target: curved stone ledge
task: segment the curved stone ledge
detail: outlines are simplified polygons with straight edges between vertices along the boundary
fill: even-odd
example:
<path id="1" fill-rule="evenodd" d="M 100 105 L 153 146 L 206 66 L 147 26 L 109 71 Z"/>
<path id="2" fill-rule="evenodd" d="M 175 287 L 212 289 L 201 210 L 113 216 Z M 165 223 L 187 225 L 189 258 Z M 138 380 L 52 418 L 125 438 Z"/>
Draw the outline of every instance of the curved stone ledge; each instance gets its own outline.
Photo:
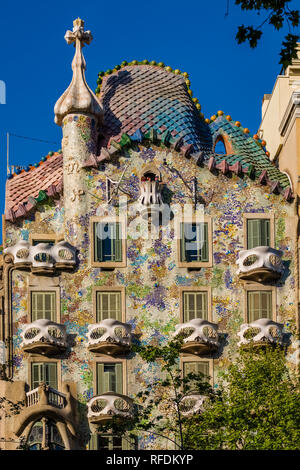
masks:
<path id="1" fill-rule="evenodd" d="M 134 412 L 133 400 L 127 396 L 113 392 L 108 392 L 101 395 L 93 397 L 87 404 L 88 408 L 88 414 L 87 416 L 90 423 L 106 423 L 114 417 L 121 419 L 127 419 L 133 416 Z"/>
<path id="2" fill-rule="evenodd" d="M 113 355 L 124 354 L 129 351 L 132 339 L 131 331 L 131 327 L 129 324 L 123 323 L 113 319 L 106 319 L 96 324 L 92 324 L 88 325 L 88 331 L 87 335 L 88 339 L 88 348 L 91 352 Z"/>
<path id="3" fill-rule="evenodd" d="M 276 280 L 280 278 L 284 270 L 283 264 L 281 260 L 283 252 L 267 246 L 260 246 L 248 250 L 244 250 L 239 253 L 239 257 L 236 263 L 239 267 L 237 273 L 241 279 L 262 282 Z"/>
<path id="4" fill-rule="evenodd" d="M 24 351 L 30 353 L 35 353 L 45 355 L 45 356 L 59 354 L 65 351 L 67 347 L 67 338 L 65 325 L 61 325 L 52 321 L 45 319 L 40 319 L 24 326 L 20 336 L 22 339 L 21 346 Z"/>
<path id="5" fill-rule="evenodd" d="M 265 318 L 262 318 L 249 324 L 242 324 L 238 335 L 240 339 L 238 346 L 246 348 L 254 347 L 255 348 L 259 348 L 264 347 L 268 345 L 282 345 L 283 343 L 284 332 L 283 331 L 284 325 Z"/>
<path id="6" fill-rule="evenodd" d="M 177 326 L 174 334 L 173 335 L 174 337 L 181 336 L 184 338 L 183 343 L 181 350 L 183 352 L 195 354 L 199 355 L 203 355 L 208 354 L 218 349 L 219 345 L 218 325 L 202 319 L 198 318 L 185 323 L 179 324 Z"/>
<path id="7" fill-rule="evenodd" d="M 4 253 L 12 255 L 14 260 L 14 265 L 20 269 L 29 269 L 35 273 L 49 273 L 53 272 L 57 269 L 65 270 L 72 269 L 76 264 L 76 249 L 67 242 L 61 241 L 53 245 L 46 243 L 39 243 L 33 246 L 29 242 L 22 240 L 12 247 L 5 248 Z"/>

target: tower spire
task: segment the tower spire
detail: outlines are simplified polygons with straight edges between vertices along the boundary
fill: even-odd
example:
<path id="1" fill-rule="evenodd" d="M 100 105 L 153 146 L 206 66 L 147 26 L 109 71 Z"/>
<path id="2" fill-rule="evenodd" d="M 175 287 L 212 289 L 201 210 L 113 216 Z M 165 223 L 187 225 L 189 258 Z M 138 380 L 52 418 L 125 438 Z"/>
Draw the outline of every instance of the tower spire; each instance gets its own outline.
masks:
<path id="1" fill-rule="evenodd" d="M 84 44 L 90 44 L 93 38 L 90 31 L 84 31 L 84 21 L 78 18 L 73 21 L 73 31 L 68 30 L 65 35 L 65 39 L 68 44 L 74 43 L 76 49 L 72 64 L 73 75 L 71 83 L 67 89 L 55 104 L 54 113 L 55 111 L 55 121 L 58 125 L 62 125 L 63 118 L 70 113 L 86 113 L 93 116 L 98 120 L 102 119 L 103 112 L 99 102 L 96 96 L 88 86 L 85 77 L 86 63 L 82 51 Z"/>

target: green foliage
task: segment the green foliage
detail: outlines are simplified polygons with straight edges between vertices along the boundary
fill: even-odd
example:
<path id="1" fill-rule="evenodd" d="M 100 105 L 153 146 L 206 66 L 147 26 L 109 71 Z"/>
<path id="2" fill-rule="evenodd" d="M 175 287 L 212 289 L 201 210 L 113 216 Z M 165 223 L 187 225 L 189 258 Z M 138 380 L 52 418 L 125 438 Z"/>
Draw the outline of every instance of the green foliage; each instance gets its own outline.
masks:
<path id="1" fill-rule="evenodd" d="M 223 449 L 238 450 L 300 450 L 300 406 L 299 383 L 298 378 L 292 377 L 286 365 L 283 350 L 270 348 L 260 352 L 248 351 L 242 351 L 237 361 L 229 366 L 222 379 L 221 385 L 208 402 L 204 412 L 194 416 L 188 421 L 184 431 L 185 446 L 189 449 L 204 449 L 208 450 Z"/>
<path id="2" fill-rule="evenodd" d="M 263 34 L 261 29 L 266 22 L 272 25 L 278 32 L 286 23 L 290 29 L 299 27 L 300 15 L 299 10 L 291 10 L 288 5 L 292 0 L 235 0 L 235 4 L 240 6 L 242 10 L 249 11 L 256 11 L 259 15 L 262 11 L 267 15 L 263 21 L 259 26 L 255 27 L 251 25 L 249 26 L 242 25 L 238 27 L 238 31 L 236 37 L 238 44 L 248 42 L 251 48 L 255 48 L 257 45 Z M 292 59 L 297 57 L 296 48 L 299 35 L 288 33 L 282 43 L 282 48 L 280 54 L 281 59 L 279 63 L 285 68 L 291 63 Z"/>
<path id="3" fill-rule="evenodd" d="M 132 419 L 122 420 L 115 417 L 108 423 L 99 427 L 98 432 L 110 432 L 120 436 L 127 434 L 132 437 L 148 433 L 162 439 L 161 445 L 165 445 L 166 440 L 172 443 L 176 449 L 188 450 L 300 450 L 300 407 L 299 380 L 287 367 L 283 350 L 272 346 L 261 349 L 242 350 L 239 357 L 221 374 L 219 387 L 212 388 L 202 374 L 191 373 L 183 377 L 179 365 L 179 355 L 183 340 L 177 339 L 164 346 L 134 345 L 133 349 L 143 360 L 159 369 L 157 377 L 135 396 L 136 411 Z M 183 402 L 190 394 L 206 396 L 201 412 L 183 415 Z"/>
<path id="4" fill-rule="evenodd" d="M 183 426 L 187 419 L 182 413 L 182 400 L 192 393 L 210 396 L 212 392 L 210 385 L 204 380 L 203 373 L 196 374 L 192 373 L 188 374 L 183 379 L 179 364 L 179 354 L 182 343 L 182 340 L 173 340 L 167 346 L 137 345 L 133 345 L 133 351 L 139 354 L 144 361 L 157 365 L 160 369 L 159 378 L 155 379 L 136 395 L 136 411 L 133 418 L 129 420 L 123 421 L 115 417 L 108 423 L 99 427 L 98 432 L 103 433 L 110 431 L 116 435 L 123 436 L 126 432 L 131 437 L 146 433 L 156 436 L 173 443 L 175 448 L 183 450 L 184 448 Z"/>

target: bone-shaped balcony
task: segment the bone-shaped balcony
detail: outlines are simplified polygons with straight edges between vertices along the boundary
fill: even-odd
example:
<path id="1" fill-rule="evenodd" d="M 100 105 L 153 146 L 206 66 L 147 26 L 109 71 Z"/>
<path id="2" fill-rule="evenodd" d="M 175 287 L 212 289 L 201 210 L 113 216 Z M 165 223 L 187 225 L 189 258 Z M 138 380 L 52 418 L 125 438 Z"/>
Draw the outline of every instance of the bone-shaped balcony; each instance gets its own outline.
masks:
<path id="1" fill-rule="evenodd" d="M 157 212 L 161 212 L 163 204 L 161 193 L 161 183 L 157 180 L 144 179 L 140 183 L 140 190 L 141 194 L 139 198 L 140 204 L 141 204 L 141 208 L 140 212 L 142 217 L 148 217 L 148 215 Z"/>
<path id="2" fill-rule="evenodd" d="M 204 408 L 204 403 L 207 398 L 206 396 L 194 394 L 193 396 L 192 394 L 183 398 L 180 404 L 180 411 L 183 416 L 188 416 L 193 414 L 202 412 Z"/>
<path id="3" fill-rule="evenodd" d="M 239 257 L 236 263 L 238 264 L 239 268 L 237 273 L 241 279 L 245 280 L 263 282 L 276 280 L 280 278 L 284 270 L 283 264 L 281 260 L 282 255 L 282 251 L 276 250 L 267 246 L 260 246 L 248 250 L 244 250 L 239 253 Z"/>
<path id="4" fill-rule="evenodd" d="M 283 329 L 284 325 L 273 321 L 264 317 L 249 324 L 242 324 L 238 335 L 240 339 L 238 346 L 246 348 L 249 347 L 263 347 L 269 345 L 282 345 L 284 336 Z"/>
<path id="5" fill-rule="evenodd" d="M 93 397 L 87 404 L 88 410 L 88 415 L 87 415 L 89 422 L 94 423 L 106 423 L 114 417 L 120 419 L 127 419 L 133 417 L 134 411 L 133 401 L 129 397 L 113 392 L 108 392 L 101 395 Z"/>
<path id="6" fill-rule="evenodd" d="M 90 324 L 88 327 L 88 331 L 87 335 L 88 339 L 88 349 L 93 352 L 110 355 L 126 354 L 130 349 L 132 337 L 130 325 L 113 319 L 106 319 L 96 324 Z"/>
<path id="7" fill-rule="evenodd" d="M 188 322 L 177 325 L 174 337 L 180 337 L 184 338 L 183 343 L 181 349 L 182 352 L 200 355 L 208 354 L 218 349 L 219 343 L 218 325 L 202 319 L 196 318 L 198 319 L 193 319 Z"/>
<path id="8" fill-rule="evenodd" d="M 36 245 L 31 245 L 28 241 L 21 240 L 15 245 L 4 250 L 4 254 L 13 255 L 14 265 L 20 269 L 31 269 L 32 272 L 40 274 L 51 273 L 58 269 L 62 269 L 64 270 L 73 268 L 76 263 L 76 249 L 68 243 L 64 241 L 61 241 L 53 245 L 50 243 L 39 243 Z"/>
<path id="9" fill-rule="evenodd" d="M 60 354 L 66 350 L 67 346 L 67 341 L 66 328 L 65 326 L 46 319 L 40 319 L 24 326 L 21 335 L 22 341 L 21 346 L 25 352 L 40 354 L 47 356 Z"/>

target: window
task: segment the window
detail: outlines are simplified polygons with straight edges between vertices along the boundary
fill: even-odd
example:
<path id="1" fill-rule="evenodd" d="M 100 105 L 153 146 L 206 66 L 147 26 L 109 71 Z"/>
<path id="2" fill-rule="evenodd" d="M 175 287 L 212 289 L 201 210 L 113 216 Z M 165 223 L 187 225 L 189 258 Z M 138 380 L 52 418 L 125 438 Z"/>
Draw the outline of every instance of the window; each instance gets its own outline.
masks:
<path id="1" fill-rule="evenodd" d="M 202 223 L 181 223 L 180 226 L 180 261 L 189 263 L 194 262 L 209 262 L 208 231 L 208 225 L 207 221 Z"/>
<path id="2" fill-rule="evenodd" d="M 104 263 L 113 262 L 122 262 L 122 227 L 120 222 L 99 222 L 94 224 L 94 236 L 95 242 L 94 261 Z"/>
<path id="3" fill-rule="evenodd" d="M 221 137 L 216 143 L 214 149 L 214 153 L 217 154 L 227 154 L 226 149 L 224 141 Z"/>
<path id="4" fill-rule="evenodd" d="M 183 364 L 183 375 L 185 378 L 188 374 L 192 373 L 196 374 L 200 373 L 204 374 L 204 376 L 208 378 L 209 376 L 209 362 L 207 361 L 199 361 L 191 362 L 185 361 Z"/>
<path id="5" fill-rule="evenodd" d="M 264 291 L 261 290 L 257 291 L 248 291 L 247 296 L 247 301 L 248 321 L 250 323 L 261 318 L 272 318 L 272 291 Z"/>
<path id="6" fill-rule="evenodd" d="M 270 246 L 271 242 L 270 241 L 270 219 L 247 219 L 247 249 L 251 249 L 260 246 Z"/>
<path id="7" fill-rule="evenodd" d="M 41 292 L 37 291 L 31 291 L 31 322 L 35 321 L 39 319 L 47 319 L 52 321 L 56 321 L 57 317 L 56 306 L 56 291 L 45 291 Z"/>
<path id="8" fill-rule="evenodd" d="M 121 362 L 117 363 L 112 363 L 109 362 L 105 363 L 97 363 L 97 396 L 107 392 L 113 392 L 123 394 L 123 365 Z"/>
<path id="9" fill-rule="evenodd" d="M 209 381 L 210 377 L 209 370 L 209 362 L 207 361 L 184 361 L 183 364 L 183 377 L 185 377 L 189 374 L 192 373 L 196 374 L 200 374 L 200 373 L 204 375 L 203 379 L 203 383 Z M 191 389 L 189 390 L 193 391 L 193 385 L 194 381 L 189 382 Z M 195 388 L 196 386 L 196 381 L 195 383 Z"/>
<path id="10" fill-rule="evenodd" d="M 57 362 L 42 362 L 40 363 L 31 363 L 31 386 L 32 390 L 38 387 L 40 383 L 45 383 L 54 389 L 58 389 L 57 376 Z"/>
<path id="11" fill-rule="evenodd" d="M 208 320 L 208 295 L 207 291 L 183 291 L 183 323 L 188 322 L 193 319 L 199 318 L 203 319 Z"/>
<path id="12" fill-rule="evenodd" d="M 46 418 L 42 418 L 44 422 L 40 421 L 36 422 L 31 429 L 30 433 L 27 440 L 27 445 L 29 450 L 64 450 L 64 443 L 55 423 L 53 421 Z M 44 447 L 42 446 L 44 441 Z"/>
<path id="13" fill-rule="evenodd" d="M 112 292 L 104 291 L 96 291 L 96 321 L 99 322 L 106 319 L 114 319 L 122 322 L 121 299 L 121 292 L 116 291 Z"/>
<path id="14" fill-rule="evenodd" d="M 51 239 L 33 239 L 32 241 L 32 245 L 35 246 L 41 243 L 46 243 L 52 245 L 50 246 L 54 246 L 55 242 L 55 240 Z"/>
<path id="15" fill-rule="evenodd" d="M 135 446 L 135 440 L 128 437 L 122 437 L 111 435 L 105 435 L 95 434 L 91 436 L 89 444 L 89 450 L 134 450 Z"/>

